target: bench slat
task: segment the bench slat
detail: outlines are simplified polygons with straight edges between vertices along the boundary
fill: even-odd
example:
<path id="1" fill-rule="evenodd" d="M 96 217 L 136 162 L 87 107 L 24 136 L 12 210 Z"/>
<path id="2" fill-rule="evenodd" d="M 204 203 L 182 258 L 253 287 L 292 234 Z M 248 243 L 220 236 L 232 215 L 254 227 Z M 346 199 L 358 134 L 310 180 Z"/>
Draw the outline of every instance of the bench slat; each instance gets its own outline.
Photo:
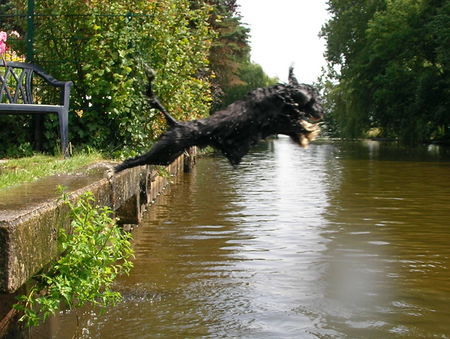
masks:
<path id="1" fill-rule="evenodd" d="M 32 113 L 44 113 L 59 112 L 64 110 L 64 106 L 56 105 L 29 104 L 9 104 L 0 103 L 0 114 L 10 114 L 14 112 L 23 113 L 29 112 Z"/>

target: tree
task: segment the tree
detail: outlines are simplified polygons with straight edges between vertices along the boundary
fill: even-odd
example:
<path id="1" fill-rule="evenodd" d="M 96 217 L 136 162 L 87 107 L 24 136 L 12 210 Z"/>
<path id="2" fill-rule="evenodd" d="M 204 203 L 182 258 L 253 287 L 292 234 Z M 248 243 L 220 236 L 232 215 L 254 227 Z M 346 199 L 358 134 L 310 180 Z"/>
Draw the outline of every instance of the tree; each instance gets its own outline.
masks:
<path id="1" fill-rule="evenodd" d="M 384 7 L 384 0 L 363 0 L 359 1 L 331 0 L 328 3 L 331 19 L 322 27 L 321 36 L 326 38 L 327 42 L 326 57 L 328 64 L 327 72 L 323 79 L 324 96 L 328 104 L 327 106 L 329 125 L 335 125 L 334 135 L 352 138 L 360 137 L 370 125 L 370 121 L 363 98 L 368 94 L 364 88 L 364 79 L 357 79 L 358 73 L 354 66 L 360 64 L 360 60 L 364 58 L 365 33 L 368 23 L 373 17 L 375 13 Z"/>
<path id="2" fill-rule="evenodd" d="M 209 8 L 204 5 L 192 10 L 189 0 L 130 1 L 126 0 L 105 1 L 42 0 L 36 3 L 35 44 L 35 62 L 57 78 L 75 81 L 71 97 L 70 136 L 72 143 L 76 145 L 88 144 L 98 149 L 138 152 L 146 148 L 164 127 L 164 122 L 156 112 L 150 109 L 142 95 L 147 81 L 143 66 L 147 64 L 154 68 L 157 74 L 155 90 L 168 109 L 179 119 L 199 118 L 208 114 L 211 101 L 209 78 L 202 76 L 208 68 L 208 56 L 211 45 L 212 33 L 208 24 Z M 26 13 L 27 0 L 10 0 L 16 13 Z M 48 132 L 55 123 L 49 116 L 46 123 Z M 47 143 L 47 150 L 51 150 L 54 145 Z M 18 24 L 24 26 L 25 22 L 19 18 Z"/>
<path id="3" fill-rule="evenodd" d="M 389 2 L 385 12 L 378 13 L 370 23 L 367 30 L 368 48 L 370 55 L 366 65 L 361 68 L 361 73 L 370 78 L 369 91 L 373 96 L 371 103 L 373 110 L 373 119 L 390 135 L 396 136 L 408 142 L 424 141 L 431 138 L 439 136 L 439 129 L 449 124 L 448 108 L 448 96 L 445 92 L 449 90 L 448 67 L 441 63 L 438 56 L 438 52 L 443 47 L 439 41 L 442 37 L 442 31 L 432 24 L 438 16 L 442 14 L 445 1 L 423 1 L 400 0 L 393 2 Z M 447 12 L 450 7 L 447 3 Z"/>
<path id="4" fill-rule="evenodd" d="M 209 18 L 209 22 L 212 29 L 216 34 L 212 44 L 209 56 L 210 68 L 213 74 L 212 84 L 215 104 L 215 108 L 221 106 L 221 102 L 227 91 L 235 86 L 243 85 L 244 81 L 240 78 L 239 71 L 242 65 L 248 63 L 250 59 L 250 47 L 248 41 L 250 30 L 241 23 L 241 17 L 238 12 L 237 0 L 191 0 L 194 7 L 205 3 L 211 6 L 212 10 Z"/>
<path id="5" fill-rule="evenodd" d="M 417 142 L 449 136 L 450 115 L 448 111 L 450 82 L 448 57 L 444 50 L 448 50 L 450 7 L 448 1 L 438 0 L 410 0 L 372 1 L 368 0 L 359 2 L 337 1 L 329 1 L 332 18 L 322 29 L 322 35 L 327 38 L 327 57 L 331 69 L 340 68 L 340 72 L 333 77 L 339 82 L 328 87 L 328 96 L 333 102 L 333 113 L 341 126 L 340 131 L 343 136 L 360 136 L 371 127 L 379 128 L 383 136 L 394 137 L 410 142 Z"/>

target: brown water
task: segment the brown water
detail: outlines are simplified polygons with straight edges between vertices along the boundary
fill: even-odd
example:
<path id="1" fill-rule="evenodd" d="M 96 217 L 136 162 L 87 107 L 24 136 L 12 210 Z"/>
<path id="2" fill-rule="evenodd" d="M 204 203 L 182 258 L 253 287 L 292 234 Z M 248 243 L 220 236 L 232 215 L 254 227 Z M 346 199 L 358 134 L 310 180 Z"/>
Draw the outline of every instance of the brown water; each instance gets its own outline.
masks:
<path id="1" fill-rule="evenodd" d="M 148 213 L 143 222 L 134 232 L 136 257 L 131 275 L 120 280 L 116 286 L 124 294 L 124 301 L 102 315 L 91 309 L 80 312 L 78 335 L 88 338 L 191 338 L 195 337 L 292 338 L 376 338 L 399 337 L 450 337 L 450 154 L 437 146 L 412 150 L 397 145 L 368 142 L 312 145 L 308 150 L 302 149 L 286 138 L 260 144 L 235 170 L 221 157 L 202 158 L 192 172 L 173 184 Z M 76 326 L 74 312 L 68 312 L 51 321 L 46 329 L 40 329 L 37 335 L 58 338 L 71 338 Z"/>

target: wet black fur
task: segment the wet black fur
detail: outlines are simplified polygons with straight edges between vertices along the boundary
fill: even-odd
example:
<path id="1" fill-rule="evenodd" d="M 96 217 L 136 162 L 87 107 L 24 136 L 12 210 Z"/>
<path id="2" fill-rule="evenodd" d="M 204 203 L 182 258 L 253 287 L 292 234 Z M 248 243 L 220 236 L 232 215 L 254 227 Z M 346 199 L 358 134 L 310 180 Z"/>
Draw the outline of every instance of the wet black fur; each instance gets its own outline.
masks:
<path id="1" fill-rule="evenodd" d="M 160 136 L 150 151 L 140 156 L 128 159 L 114 168 L 116 173 L 128 168 L 146 164 L 163 165 L 168 165 L 188 148 L 194 146 L 204 147 L 209 145 L 222 152 L 232 165 L 237 165 L 250 149 L 254 145 L 261 139 L 272 135 L 283 134 L 290 136 L 298 140 L 298 135 L 310 133 L 300 124 L 300 120 L 316 120 L 322 118 L 323 111 L 318 94 L 311 86 L 298 83 L 290 68 L 289 84 L 278 84 L 270 87 L 257 89 L 247 95 L 245 99 L 236 102 L 204 119 L 180 122 L 176 120 L 166 111 L 153 94 L 151 86 L 154 74 L 149 72 L 149 83 L 146 94 L 152 107 L 160 110 L 165 116 L 169 126 L 168 130 Z"/>

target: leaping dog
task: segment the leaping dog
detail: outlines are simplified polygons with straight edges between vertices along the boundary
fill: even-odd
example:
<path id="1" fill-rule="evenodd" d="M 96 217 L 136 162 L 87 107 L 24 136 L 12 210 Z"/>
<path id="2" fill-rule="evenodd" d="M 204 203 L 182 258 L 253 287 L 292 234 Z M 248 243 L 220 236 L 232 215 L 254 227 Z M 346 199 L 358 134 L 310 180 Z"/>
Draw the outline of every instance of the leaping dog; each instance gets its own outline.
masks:
<path id="1" fill-rule="evenodd" d="M 245 99 L 234 102 L 224 109 L 214 113 L 207 118 L 188 121 L 178 121 L 171 116 L 154 95 L 151 84 L 154 78 L 154 73 L 150 69 L 147 73 L 149 80 L 146 95 L 152 108 L 156 108 L 162 112 L 167 122 L 169 128 L 157 140 L 150 151 L 140 156 L 128 159 L 114 168 L 116 173 L 126 169 L 141 165 L 167 165 L 171 163 L 187 149 L 193 146 L 205 147 L 209 145 L 218 150 L 229 160 L 232 165 L 238 165 L 241 160 L 258 141 L 272 135 L 281 134 L 288 135 L 304 147 L 316 137 L 320 130 L 317 122 L 323 118 L 324 112 L 318 93 L 312 86 L 298 83 L 291 66 L 289 70 L 289 84 L 279 84 L 269 87 L 257 89 L 249 93 Z"/>

